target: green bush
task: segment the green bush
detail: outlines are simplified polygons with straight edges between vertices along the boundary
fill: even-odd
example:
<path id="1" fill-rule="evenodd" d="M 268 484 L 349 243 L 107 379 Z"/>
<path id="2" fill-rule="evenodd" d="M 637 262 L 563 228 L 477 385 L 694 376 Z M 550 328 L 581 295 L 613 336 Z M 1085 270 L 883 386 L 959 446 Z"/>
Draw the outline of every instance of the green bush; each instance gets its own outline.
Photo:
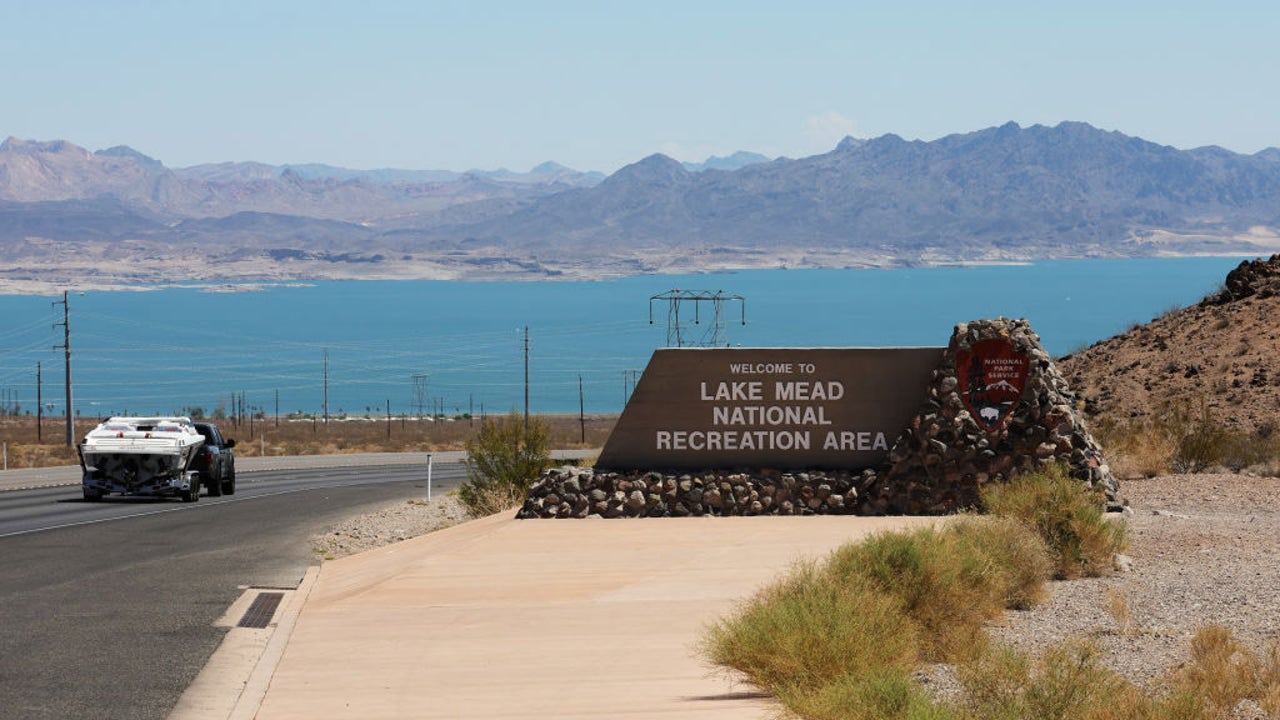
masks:
<path id="1" fill-rule="evenodd" d="M 1171 462 L 1172 471 L 1179 473 L 1199 473 L 1222 462 L 1232 440 L 1232 434 L 1213 420 L 1206 405 L 1202 402 L 1199 414 L 1194 414 L 1185 406 L 1168 408 L 1163 415 L 1165 427 L 1176 443 Z"/>
<path id="2" fill-rule="evenodd" d="M 475 436 L 467 440 L 465 466 L 468 480 L 459 487 L 459 499 L 472 517 L 479 517 L 506 510 L 523 502 L 529 486 L 551 464 L 547 427 L 541 419 L 535 417 L 529 421 L 527 427 L 523 418 L 514 411 L 507 415 L 486 419 Z"/>
<path id="3" fill-rule="evenodd" d="M 1079 481 L 1068 476 L 1066 470 L 1059 465 L 1052 465 L 1044 471 L 1019 475 L 1008 482 L 989 485 L 982 493 L 982 503 L 989 513 L 1016 519 L 1035 529 L 1055 557 L 1055 578 L 1095 577 L 1110 574 L 1114 569 L 1114 555 L 1125 547 L 1125 525 L 1109 520 L 1104 511 L 1102 493 L 1087 488 Z"/>

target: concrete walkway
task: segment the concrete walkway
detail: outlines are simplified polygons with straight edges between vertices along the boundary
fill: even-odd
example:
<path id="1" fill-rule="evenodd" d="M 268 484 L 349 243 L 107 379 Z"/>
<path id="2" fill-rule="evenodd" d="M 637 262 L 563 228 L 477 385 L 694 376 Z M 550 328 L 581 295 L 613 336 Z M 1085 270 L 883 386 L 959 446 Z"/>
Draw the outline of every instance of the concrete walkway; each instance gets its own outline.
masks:
<path id="1" fill-rule="evenodd" d="M 505 513 L 323 565 L 313 585 L 300 598 L 300 615 L 279 621 L 291 630 L 279 661 L 266 670 L 270 678 L 256 715 L 242 703 L 239 715 L 264 720 L 320 719 L 481 718 L 560 719 L 569 718 L 765 718 L 771 702 L 711 671 L 693 651 L 703 628 L 802 558 L 822 557 L 838 546 L 878 531 L 933 522 L 932 518 L 754 517 L 623 520 L 515 520 Z"/>

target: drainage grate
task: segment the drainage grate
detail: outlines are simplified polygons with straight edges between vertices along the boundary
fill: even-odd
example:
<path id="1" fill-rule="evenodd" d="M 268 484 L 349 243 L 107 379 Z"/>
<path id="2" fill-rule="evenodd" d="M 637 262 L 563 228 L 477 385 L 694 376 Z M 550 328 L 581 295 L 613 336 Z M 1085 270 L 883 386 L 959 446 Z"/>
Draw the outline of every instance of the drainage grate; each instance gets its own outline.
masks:
<path id="1" fill-rule="evenodd" d="M 237 627 L 248 628 L 266 628 L 272 619 L 278 607 L 284 596 L 283 592 L 263 592 L 258 594 L 237 625 Z"/>

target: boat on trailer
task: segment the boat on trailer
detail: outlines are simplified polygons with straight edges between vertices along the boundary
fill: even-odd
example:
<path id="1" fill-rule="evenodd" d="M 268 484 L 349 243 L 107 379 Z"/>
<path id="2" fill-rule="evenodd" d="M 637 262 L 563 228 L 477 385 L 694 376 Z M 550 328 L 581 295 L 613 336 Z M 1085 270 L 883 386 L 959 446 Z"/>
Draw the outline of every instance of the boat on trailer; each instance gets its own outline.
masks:
<path id="1" fill-rule="evenodd" d="M 195 502 L 199 496 L 199 475 L 191 466 L 204 439 L 194 426 L 190 418 L 183 416 L 160 417 L 114 417 L 107 419 L 87 434 L 78 449 L 83 475 L 83 493 L 86 500 L 94 501 L 109 493 L 145 496 L 179 496 L 185 502 Z"/>

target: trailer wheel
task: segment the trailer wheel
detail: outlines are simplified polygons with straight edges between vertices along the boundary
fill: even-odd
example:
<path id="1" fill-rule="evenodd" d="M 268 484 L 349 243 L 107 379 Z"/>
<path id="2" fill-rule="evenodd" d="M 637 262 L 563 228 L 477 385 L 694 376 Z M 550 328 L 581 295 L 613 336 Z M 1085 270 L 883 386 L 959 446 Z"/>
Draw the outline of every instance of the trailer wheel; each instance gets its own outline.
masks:
<path id="1" fill-rule="evenodd" d="M 199 501 L 199 479 L 198 476 L 193 478 L 190 489 L 188 490 L 181 491 L 180 495 L 181 499 L 184 503 L 193 503 Z"/>
<path id="2" fill-rule="evenodd" d="M 86 502 L 98 502 L 102 497 L 102 492 L 85 488 L 83 490 L 83 497 Z"/>

